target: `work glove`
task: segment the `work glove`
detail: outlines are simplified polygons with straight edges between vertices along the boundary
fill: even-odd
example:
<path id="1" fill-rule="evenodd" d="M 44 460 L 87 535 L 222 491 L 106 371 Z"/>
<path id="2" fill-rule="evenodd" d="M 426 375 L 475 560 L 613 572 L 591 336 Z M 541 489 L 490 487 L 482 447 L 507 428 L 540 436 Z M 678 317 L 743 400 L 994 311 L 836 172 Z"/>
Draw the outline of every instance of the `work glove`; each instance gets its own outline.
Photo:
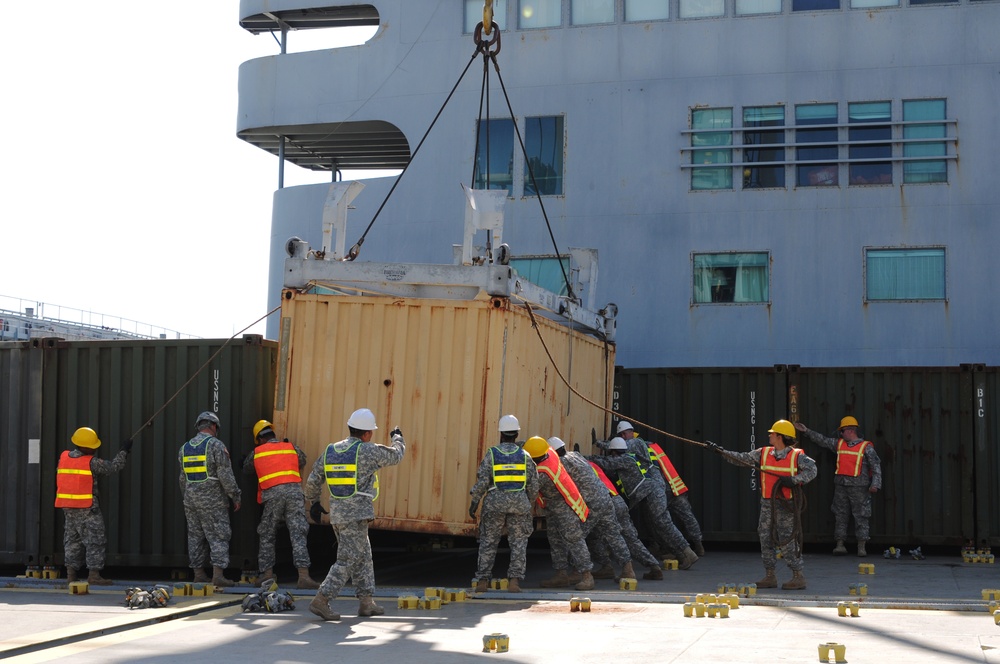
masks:
<path id="1" fill-rule="evenodd" d="M 321 523 L 321 518 L 323 514 L 328 514 L 327 510 L 323 508 L 321 503 L 317 501 L 312 504 L 309 512 L 312 519 L 316 524 Z"/>
<path id="2" fill-rule="evenodd" d="M 705 441 L 705 444 L 708 449 L 712 451 L 720 454 L 725 451 L 723 447 L 711 441 Z"/>
<path id="3" fill-rule="evenodd" d="M 479 505 L 478 500 L 470 504 L 469 510 L 469 514 L 471 518 L 475 519 Z"/>
<path id="4" fill-rule="evenodd" d="M 401 431 L 399 427 L 398 426 L 396 427 L 390 431 L 390 438 L 397 436 L 402 436 Z"/>
<path id="5" fill-rule="evenodd" d="M 121 444 L 121 450 L 125 451 L 127 455 L 130 454 L 132 450 L 133 444 L 133 440 L 130 438 L 124 440 Z"/>
<path id="6" fill-rule="evenodd" d="M 592 436 L 592 445 L 595 447 L 599 446 L 598 445 L 598 439 L 595 428 L 592 428 L 591 432 Z"/>
<path id="7" fill-rule="evenodd" d="M 790 489 L 794 488 L 795 484 L 791 476 L 780 476 L 777 480 L 777 484 L 782 487 Z"/>

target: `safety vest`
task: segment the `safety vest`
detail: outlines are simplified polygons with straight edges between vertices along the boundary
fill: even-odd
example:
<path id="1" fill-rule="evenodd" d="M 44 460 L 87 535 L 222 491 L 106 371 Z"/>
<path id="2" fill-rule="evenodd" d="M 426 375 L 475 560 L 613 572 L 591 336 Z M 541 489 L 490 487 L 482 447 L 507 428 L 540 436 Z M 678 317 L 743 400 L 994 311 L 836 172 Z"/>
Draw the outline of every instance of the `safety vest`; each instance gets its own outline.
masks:
<path id="1" fill-rule="evenodd" d="M 762 473 L 762 494 L 764 498 L 771 498 L 778 476 L 793 476 L 798 473 L 797 458 L 803 451 L 798 448 L 791 448 L 788 454 L 782 459 L 776 459 L 773 446 L 762 447 L 760 465 Z M 791 498 L 791 490 L 786 487 L 781 487 L 781 497 L 787 499 Z"/>
<path id="2" fill-rule="evenodd" d="M 860 476 L 865 448 L 873 444 L 866 440 L 852 447 L 843 439 L 839 439 L 837 445 L 837 464 L 836 475 L 856 477 Z"/>
<path id="3" fill-rule="evenodd" d="M 688 491 L 688 489 L 667 455 L 658 444 L 647 442 L 648 450 L 651 462 L 657 464 L 663 476 L 674 495 L 679 496 Z"/>
<path id="4" fill-rule="evenodd" d="M 258 488 L 257 497 L 258 503 L 262 503 L 262 491 L 278 485 L 292 483 L 301 483 L 301 478 L 298 466 L 298 455 L 293 445 L 288 442 L 271 441 L 255 447 L 253 463 L 258 477 Z"/>
<path id="5" fill-rule="evenodd" d="M 57 479 L 55 507 L 78 508 L 87 508 L 93 506 L 93 476 L 90 465 L 93 456 L 87 455 L 76 457 L 71 456 L 68 450 L 61 453 L 57 468 Z"/>
<path id="6" fill-rule="evenodd" d="M 357 438 L 352 445 L 343 451 L 337 451 L 334 444 L 329 444 L 325 452 L 324 467 L 326 482 L 332 498 L 345 499 L 357 495 L 369 496 L 373 501 L 377 499 L 379 491 L 379 482 L 377 472 L 374 476 L 374 495 L 364 492 L 358 491 L 357 461 L 363 441 Z"/>
<path id="7" fill-rule="evenodd" d="M 647 469 L 632 453 L 626 453 L 624 456 L 631 458 L 636 464 L 641 474 L 642 478 L 633 490 L 633 495 L 636 489 L 644 482 Z M 629 494 L 625 489 L 620 474 L 614 479 L 614 484 L 619 491 L 627 497 Z"/>
<path id="8" fill-rule="evenodd" d="M 536 462 L 538 470 L 548 475 L 562 496 L 564 500 L 583 522 L 588 518 L 589 510 L 577 486 L 563 466 L 557 454 L 549 452 L 541 460 Z"/>
<path id="9" fill-rule="evenodd" d="M 212 436 L 207 436 L 195 444 L 195 439 L 187 441 L 182 448 L 182 466 L 187 482 L 193 483 L 206 481 L 209 477 L 207 469 L 207 451 L 208 443 L 212 438 Z"/>
<path id="10" fill-rule="evenodd" d="M 525 452 L 520 447 L 511 453 L 505 453 L 496 445 L 489 450 L 492 462 L 492 468 L 493 484 L 497 489 L 510 492 L 523 491 L 526 486 L 527 477 L 526 468 Z"/>
<path id="11" fill-rule="evenodd" d="M 607 488 L 610 495 L 615 496 L 620 495 L 614 484 L 602 469 L 592 461 L 588 461 L 589 465 L 594 469 L 596 475 Z"/>

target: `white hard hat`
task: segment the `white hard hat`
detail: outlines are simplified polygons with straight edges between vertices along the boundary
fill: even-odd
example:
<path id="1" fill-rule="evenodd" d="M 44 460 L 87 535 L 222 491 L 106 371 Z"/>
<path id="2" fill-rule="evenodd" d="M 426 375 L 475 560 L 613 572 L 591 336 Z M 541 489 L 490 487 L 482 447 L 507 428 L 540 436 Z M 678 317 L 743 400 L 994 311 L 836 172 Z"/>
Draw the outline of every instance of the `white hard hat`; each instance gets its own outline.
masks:
<path id="1" fill-rule="evenodd" d="M 608 448 L 610 450 L 627 450 L 627 445 L 626 441 L 622 438 L 616 436 L 609 441 Z"/>
<path id="2" fill-rule="evenodd" d="M 519 422 L 515 416 L 509 414 L 501 417 L 499 421 L 499 426 L 498 428 L 500 432 L 515 432 L 520 430 Z"/>
<path id="3" fill-rule="evenodd" d="M 621 433 L 627 430 L 633 430 L 632 424 L 627 421 L 621 420 L 617 427 L 617 433 Z"/>
<path id="4" fill-rule="evenodd" d="M 363 431 L 370 431 L 377 430 L 376 419 L 372 411 L 366 408 L 362 408 L 353 412 L 347 423 L 348 427 Z"/>
<path id="5" fill-rule="evenodd" d="M 557 450 L 561 449 L 565 447 L 565 443 L 560 438 L 556 437 L 550 437 L 547 441 L 549 445 L 553 450 Z"/>

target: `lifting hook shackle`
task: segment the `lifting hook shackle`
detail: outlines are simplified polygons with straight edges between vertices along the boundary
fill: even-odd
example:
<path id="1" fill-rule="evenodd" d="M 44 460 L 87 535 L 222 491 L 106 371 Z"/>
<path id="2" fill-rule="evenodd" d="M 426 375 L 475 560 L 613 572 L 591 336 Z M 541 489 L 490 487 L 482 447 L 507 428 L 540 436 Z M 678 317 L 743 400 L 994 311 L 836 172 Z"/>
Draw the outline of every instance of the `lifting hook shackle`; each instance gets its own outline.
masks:
<path id="1" fill-rule="evenodd" d="M 501 51 L 500 30 L 495 22 L 491 23 L 491 30 L 487 32 L 487 36 L 490 31 L 494 33 L 492 38 L 488 40 L 483 40 L 484 24 L 481 22 L 476 25 L 474 36 L 474 40 L 477 46 L 477 53 L 481 52 L 488 57 L 493 58 Z M 495 45 L 495 50 L 489 49 Z"/>

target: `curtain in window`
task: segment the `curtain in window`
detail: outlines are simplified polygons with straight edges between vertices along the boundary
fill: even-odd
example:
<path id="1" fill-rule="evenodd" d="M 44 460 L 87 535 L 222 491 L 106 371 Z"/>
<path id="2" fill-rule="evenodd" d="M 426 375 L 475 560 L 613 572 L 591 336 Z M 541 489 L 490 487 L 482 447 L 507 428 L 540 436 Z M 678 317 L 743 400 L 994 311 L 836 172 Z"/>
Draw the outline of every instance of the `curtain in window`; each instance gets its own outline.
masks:
<path id="1" fill-rule="evenodd" d="M 695 254 L 694 259 L 694 302 L 699 303 L 713 303 L 713 288 L 726 284 L 727 274 L 732 274 L 735 270 L 735 285 L 732 302 L 765 302 L 769 301 L 768 286 L 768 253 L 726 253 L 724 254 Z"/>
<path id="2" fill-rule="evenodd" d="M 944 249 L 915 249 L 913 250 L 868 250 L 867 255 L 866 282 L 868 300 L 945 299 L 945 260 Z"/>

